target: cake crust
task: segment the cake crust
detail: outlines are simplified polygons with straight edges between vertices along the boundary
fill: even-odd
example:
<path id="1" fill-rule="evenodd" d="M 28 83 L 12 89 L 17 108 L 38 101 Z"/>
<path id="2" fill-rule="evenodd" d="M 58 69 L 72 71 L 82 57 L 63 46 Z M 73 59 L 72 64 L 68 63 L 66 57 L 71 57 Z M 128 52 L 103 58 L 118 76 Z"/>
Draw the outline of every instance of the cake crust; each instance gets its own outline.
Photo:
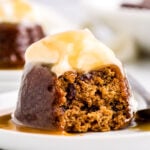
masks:
<path id="1" fill-rule="evenodd" d="M 15 116 L 17 120 L 21 123 L 27 126 L 31 127 L 47 129 L 53 129 L 57 128 L 57 129 L 61 128 L 61 127 L 57 125 L 57 114 L 54 112 L 57 105 L 60 105 L 60 97 L 62 97 L 60 91 L 57 89 L 56 84 L 57 79 L 55 74 L 49 71 L 48 67 L 43 65 L 38 65 L 34 67 L 33 68 L 28 74 L 23 76 L 22 79 L 22 83 L 19 94 L 17 108 L 15 112 Z"/>

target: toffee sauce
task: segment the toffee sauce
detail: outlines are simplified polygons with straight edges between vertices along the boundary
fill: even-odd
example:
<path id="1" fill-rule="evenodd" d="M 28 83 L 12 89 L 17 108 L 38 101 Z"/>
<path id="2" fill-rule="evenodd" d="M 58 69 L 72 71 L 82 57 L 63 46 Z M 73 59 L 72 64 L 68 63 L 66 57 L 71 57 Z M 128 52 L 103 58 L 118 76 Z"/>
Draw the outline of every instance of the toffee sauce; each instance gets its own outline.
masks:
<path id="1" fill-rule="evenodd" d="M 31 133 L 38 134 L 42 134 L 57 135 L 70 136 L 75 135 L 75 134 L 64 132 L 66 131 L 56 131 L 44 130 L 31 128 L 17 125 L 13 123 L 13 121 L 11 119 L 11 115 L 9 114 L 7 115 L 1 116 L 0 119 L 0 129 L 11 130 L 11 131 L 22 132 Z"/>
<path id="2" fill-rule="evenodd" d="M 17 125 L 13 123 L 11 119 L 11 115 L 9 114 L 10 115 L 5 115 L 0 117 L 0 129 L 11 130 L 11 131 L 22 132 L 30 133 L 39 134 L 57 135 L 70 136 L 76 135 L 77 134 L 69 133 L 68 133 L 64 131 L 56 131 L 44 130 L 31 128 Z M 134 122 L 129 128 L 130 130 L 139 131 L 150 131 L 150 121 L 145 122 L 145 121 L 141 122 Z"/>

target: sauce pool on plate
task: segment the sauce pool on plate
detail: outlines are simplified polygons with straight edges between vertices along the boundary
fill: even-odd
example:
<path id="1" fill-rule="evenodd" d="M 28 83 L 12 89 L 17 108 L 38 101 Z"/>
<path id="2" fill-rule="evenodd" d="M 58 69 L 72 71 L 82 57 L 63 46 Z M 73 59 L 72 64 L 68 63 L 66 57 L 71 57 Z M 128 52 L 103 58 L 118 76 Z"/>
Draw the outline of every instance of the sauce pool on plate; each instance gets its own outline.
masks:
<path id="1" fill-rule="evenodd" d="M 11 130 L 11 131 L 22 132 L 30 133 L 39 134 L 43 134 L 56 135 L 71 136 L 76 134 L 74 134 L 68 133 L 64 131 L 51 131 L 45 130 L 35 129 L 27 127 L 19 126 L 13 123 L 11 119 L 11 115 L 9 114 L 7 115 L 1 116 L 0 119 L 0 129 Z"/>
<path id="2" fill-rule="evenodd" d="M 39 134 L 43 134 L 56 135 L 71 136 L 76 135 L 76 134 L 70 133 L 68 133 L 64 131 L 51 131 L 45 130 L 35 129 L 27 127 L 19 126 L 13 123 L 11 119 L 11 115 L 9 114 L 7 115 L 1 116 L 0 119 L 0 129 L 11 130 L 9 131 L 23 132 L 30 133 Z M 139 123 L 134 123 L 134 125 L 130 127 L 129 128 L 129 129 L 137 131 L 150 131 L 150 122 L 141 122 Z M 82 135 L 80 134 L 78 134 L 78 135 Z"/>

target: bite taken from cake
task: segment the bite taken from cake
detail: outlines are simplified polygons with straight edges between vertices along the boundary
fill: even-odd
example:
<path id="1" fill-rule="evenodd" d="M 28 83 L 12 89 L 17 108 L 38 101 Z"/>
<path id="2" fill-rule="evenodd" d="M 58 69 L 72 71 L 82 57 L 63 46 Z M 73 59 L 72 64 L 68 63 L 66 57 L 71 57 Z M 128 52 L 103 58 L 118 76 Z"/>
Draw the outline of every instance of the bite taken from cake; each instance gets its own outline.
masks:
<path id="1" fill-rule="evenodd" d="M 85 132 L 92 131 L 96 132 L 122 129 L 128 126 L 132 120 L 135 108 L 134 107 L 134 100 L 124 71 L 121 63 L 115 56 L 113 52 L 94 37 L 90 31 L 85 29 L 86 30 L 81 30 L 69 31 L 49 36 L 31 45 L 27 50 L 25 54 L 25 59 L 26 63 L 22 79 L 19 93 L 17 106 L 12 119 L 16 124 L 29 127 L 47 130 L 57 130 L 69 132 Z"/>

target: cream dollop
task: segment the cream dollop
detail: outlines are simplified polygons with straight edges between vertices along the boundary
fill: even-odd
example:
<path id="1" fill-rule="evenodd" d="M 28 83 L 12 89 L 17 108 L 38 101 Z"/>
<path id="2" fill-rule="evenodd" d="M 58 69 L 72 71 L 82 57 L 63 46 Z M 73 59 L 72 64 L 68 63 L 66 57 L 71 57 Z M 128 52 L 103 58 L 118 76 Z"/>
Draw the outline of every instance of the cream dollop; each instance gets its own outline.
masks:
<path id="1" fill-rule="evenodd" d="M 107 47 L 95 38 L 91 32 L 89 30 L 85 29 L 86 30 L 78 30 L 65 32 L 49 36 L 31 45 L 27 50 L 25 54 L 25 57 L 26 63 L 37 62 L 51 64 L 52 68 L 50 69 L 59 76 L 63 74 L 65 72 L 69 70 L 80 70 L 87 71 L 91 70 L 96 69 L 104 65 L 111 64 L 116 64 L 122 71 L 122 66 L 120 62 L 115 56 L 112 50 Z"/>

